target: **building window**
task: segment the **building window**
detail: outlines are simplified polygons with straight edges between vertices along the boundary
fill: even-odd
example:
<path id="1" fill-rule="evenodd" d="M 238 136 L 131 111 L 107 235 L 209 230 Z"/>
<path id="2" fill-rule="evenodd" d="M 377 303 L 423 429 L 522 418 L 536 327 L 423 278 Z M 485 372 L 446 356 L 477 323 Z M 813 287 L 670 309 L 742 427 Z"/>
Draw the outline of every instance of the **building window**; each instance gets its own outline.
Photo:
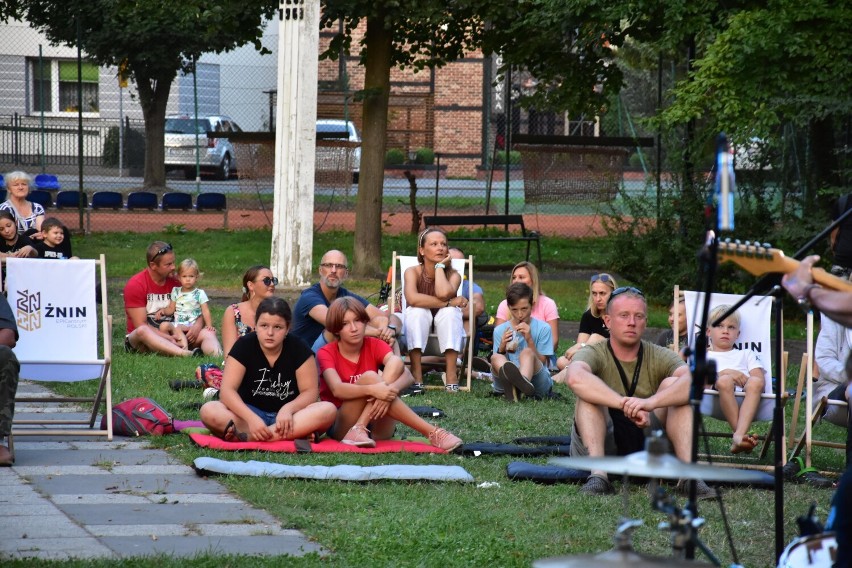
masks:
<path id="1" fill-rule="evenodd" d="M 77 62 L 73 60 L 31 60 L 32 92 L 31 96 L 33 113 L 74 113 L 78 112 L 78 94 L 77 90 L 78 74 Z M 99 70 L 98 65 L 83 61 L 81 74 L 83 113 L 97 113 L 99 109 Z"/>

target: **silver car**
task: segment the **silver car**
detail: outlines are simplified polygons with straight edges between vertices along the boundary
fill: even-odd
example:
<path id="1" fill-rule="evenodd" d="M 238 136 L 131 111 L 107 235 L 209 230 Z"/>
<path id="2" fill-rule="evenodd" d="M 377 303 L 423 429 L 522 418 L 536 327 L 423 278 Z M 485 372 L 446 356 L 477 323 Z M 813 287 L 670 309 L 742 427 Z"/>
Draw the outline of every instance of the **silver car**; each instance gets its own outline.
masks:
<path id="1" fill-rule="evenodd" d="M 358 143 L 359 147 L 355 148 L 352 155 L 353 182 L 357 183 L 359 178 L 361 149 L 360 144 L 362 140 L 356 126 L 353 122 L 339 119 L 320 119 L 316 121 L 316 130 L 318 134 L 329 136 L 332 139 L 340 139 Z M 322 167 L 323 162 L 326 161 L 333 166 L 334 162 L 334 158 L 333 153 L 325 152 L 323 148 L 319 148 L 317 153 L 318 169 Z"/>
<path id="2" fill-rule="evenodd" d="M 185 115 L 170 115 L 165 119 L 165 162 L 166 172 L 183 169 L 186 179 L 196 179 L 196 131 L 198 135 L 198 162 L 202 171 L 213 172 L 218 179 L 228 179 L 237 167 L 234 148 L 227 138 L 207 138 L 207 132 L 242 132 L 241 128 L 228 116 L 212 116 L 198 117 L 197 124 L 194 117 Z"/>

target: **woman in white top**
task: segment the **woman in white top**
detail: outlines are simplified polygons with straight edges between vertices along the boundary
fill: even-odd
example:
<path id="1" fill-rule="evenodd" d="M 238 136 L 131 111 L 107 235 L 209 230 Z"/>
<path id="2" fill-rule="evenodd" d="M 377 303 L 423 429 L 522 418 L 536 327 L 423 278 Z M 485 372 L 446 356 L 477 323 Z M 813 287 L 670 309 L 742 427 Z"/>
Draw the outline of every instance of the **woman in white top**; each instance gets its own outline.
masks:
<path id="1" fill-rule="evenodd" d="M 45 217 L 45 211 L 42 205 L 27 200 L 32 182 L 31 176 L 22 171 L 14 171 L 6 174 L 4 178 L 7 189 L 7 200 L 0 204 L 0 209 L 12 211 L 16 218 L 19 234 L 25 234 L 29 235 L 41 232 L 41 224 Z"/>

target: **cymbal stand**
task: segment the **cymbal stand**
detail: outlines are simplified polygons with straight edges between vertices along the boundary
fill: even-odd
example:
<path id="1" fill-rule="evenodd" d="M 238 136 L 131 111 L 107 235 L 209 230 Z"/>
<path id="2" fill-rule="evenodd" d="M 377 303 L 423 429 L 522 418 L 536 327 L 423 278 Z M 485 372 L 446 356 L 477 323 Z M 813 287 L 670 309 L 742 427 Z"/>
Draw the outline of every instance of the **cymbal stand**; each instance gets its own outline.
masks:
<path id="1" fill-rule="evenodd" d="M 705 521 L 702 517 L 694 517 L 689 509 L 683 509 L 677 506 L 674 500 L 665 489 L 659 486 L 656 480 L 652 480 L 650 486 L 651 498 L 651 505 L 653 509 L 664 513 L 668 516 L 668 520 L 658 523 L 658 529 L 670 531 L 673 557 L 677 559 L 685 559 L 688 545 L 692 545 L 702 551 L 714 566 L 721 566 L 721 562 L 697 536 L 698 529 L 704 525 Z"/>

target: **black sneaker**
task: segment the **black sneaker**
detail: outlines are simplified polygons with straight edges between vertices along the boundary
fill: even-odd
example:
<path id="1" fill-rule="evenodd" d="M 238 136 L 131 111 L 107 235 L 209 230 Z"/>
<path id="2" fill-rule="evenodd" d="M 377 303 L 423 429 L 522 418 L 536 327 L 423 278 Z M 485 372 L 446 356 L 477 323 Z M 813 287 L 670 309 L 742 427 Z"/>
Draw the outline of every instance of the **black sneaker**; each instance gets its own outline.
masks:
<path id="1" fill-rule="evenodd" d="M 421 395 L 425 393 L 425 386 L 421 383 L 415 383 L 404 390 L 400 393 L 400 397 L 407 397 Z"/>
<path id="2" fill-rule="evenodd" d="M 783 475 L 786 480 L 796 483 L 805 483 L 814 487 L 821 488 L 834 488 L 834 481 L 824 476 L 814 467 L 805 467 L 804 461 L 801 456 L 796 456 L 789 461 L 782 469 Z"/>

